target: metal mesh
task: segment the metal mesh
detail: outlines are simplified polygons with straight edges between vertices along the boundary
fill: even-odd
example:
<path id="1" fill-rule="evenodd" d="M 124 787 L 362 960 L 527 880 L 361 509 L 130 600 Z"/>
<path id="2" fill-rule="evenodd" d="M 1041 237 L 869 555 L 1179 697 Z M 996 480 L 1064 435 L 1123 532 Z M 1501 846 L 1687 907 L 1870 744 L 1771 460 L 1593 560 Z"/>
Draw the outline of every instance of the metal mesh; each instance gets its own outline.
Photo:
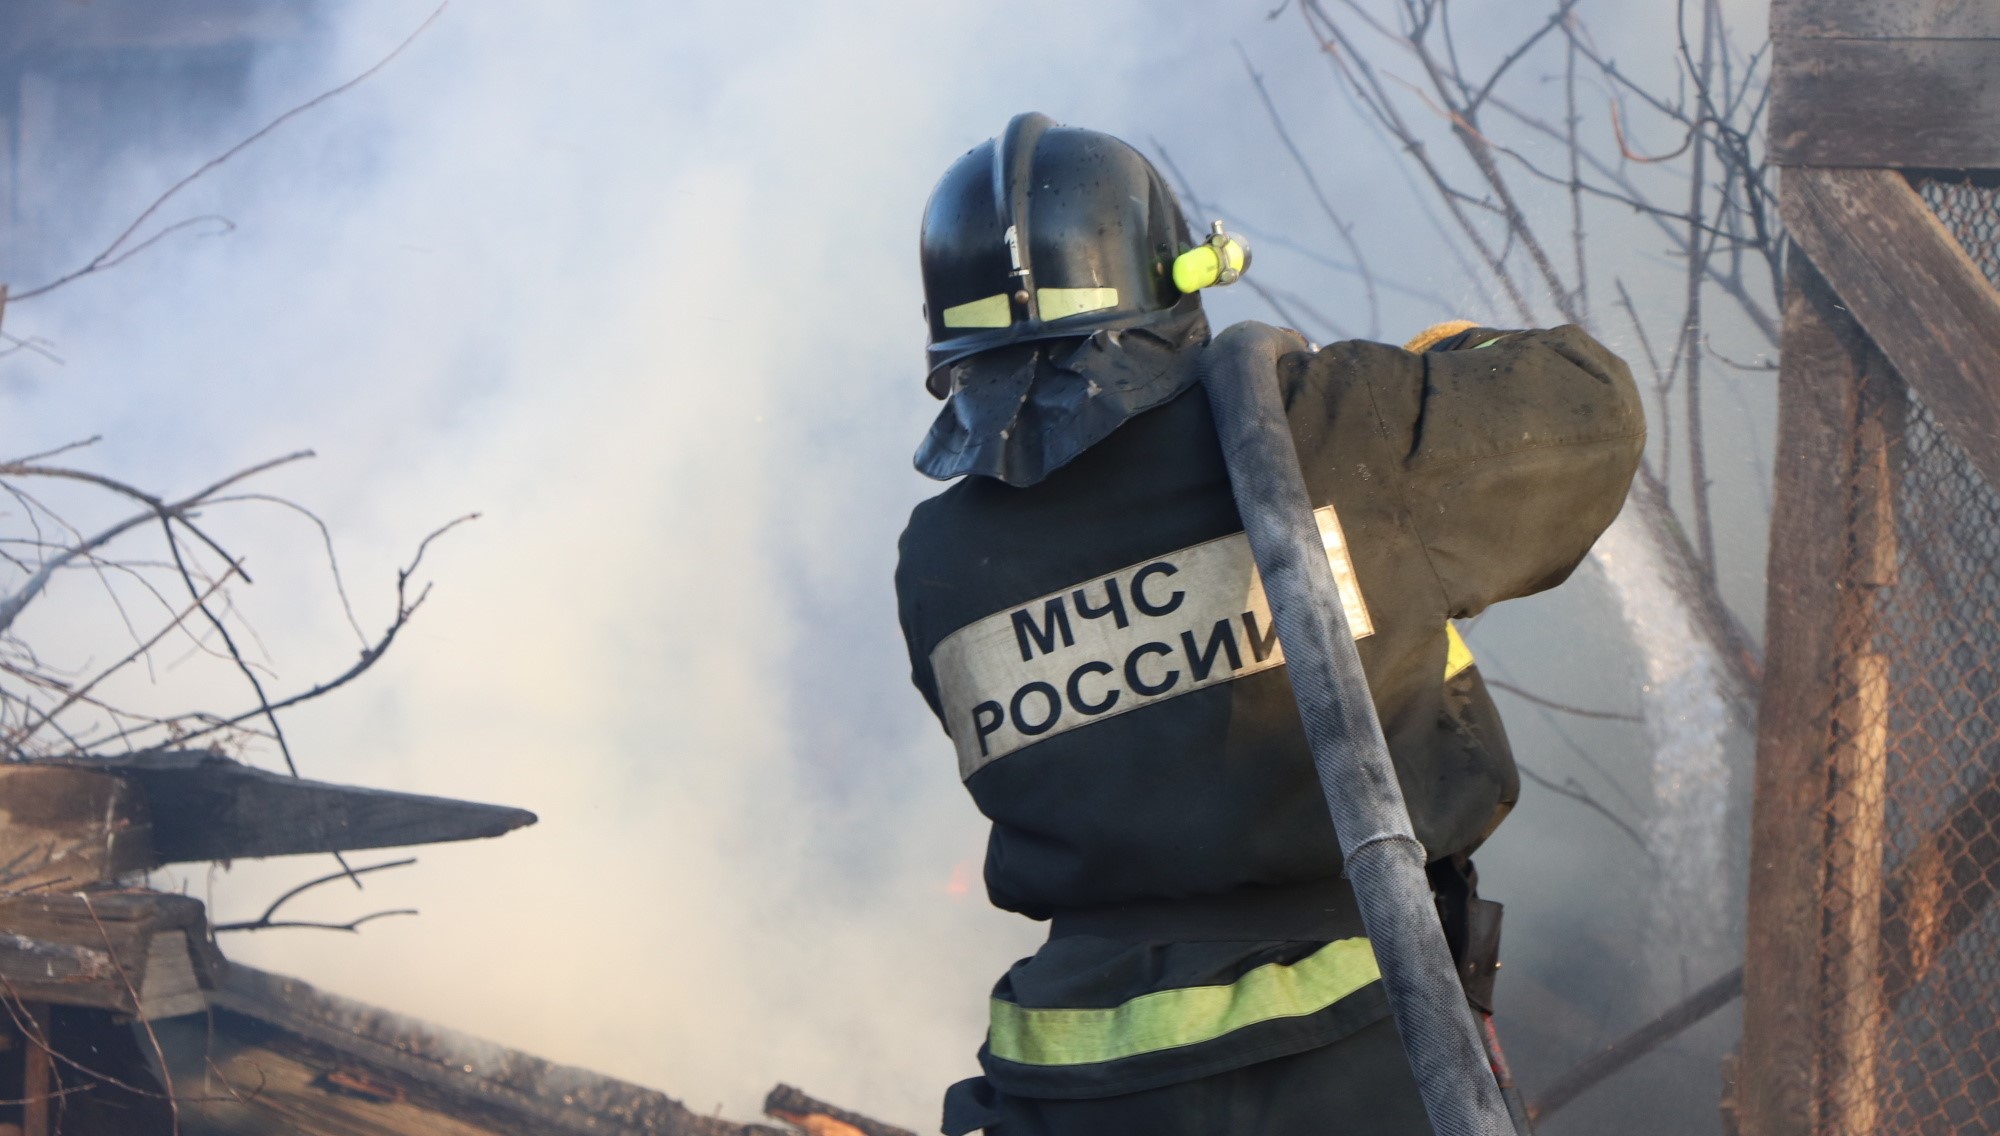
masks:
<path id="1" fill-rule="evenodd" d="M 1825 868 L 1817 1130 L 1824 1133 L 1962 1134 L 2000 1132 L 2000 869 L 2000 497 L 1891 368 L 1866 377 L 1852 441 L 1846 564 L 1837 627 L 1838 695 L 1832 715 Z M 1991 280 L 2000 285 L 2000 186 L 1958 175 L 1916 179 L 1918 189 Z"/>

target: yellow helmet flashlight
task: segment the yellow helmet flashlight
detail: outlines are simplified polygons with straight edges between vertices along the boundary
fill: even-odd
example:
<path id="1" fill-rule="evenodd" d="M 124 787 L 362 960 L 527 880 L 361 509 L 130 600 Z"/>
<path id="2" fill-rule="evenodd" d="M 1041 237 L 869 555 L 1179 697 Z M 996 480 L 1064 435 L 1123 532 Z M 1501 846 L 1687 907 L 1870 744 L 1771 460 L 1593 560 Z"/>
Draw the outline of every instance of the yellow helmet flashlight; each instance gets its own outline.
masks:
<path id="1" fill-rule="evenodd" d="M 1251 252 L 1248 242 L 1239 235 L 1225 231 L 1222 220 L 1215 220 L 1206 241 L 1179 255 L 1173 263 L 1172 275 L 1176 287 L 1186 295 L 1205 288 L 1233 284 L 1248 268 L 1251 261 Z"/>

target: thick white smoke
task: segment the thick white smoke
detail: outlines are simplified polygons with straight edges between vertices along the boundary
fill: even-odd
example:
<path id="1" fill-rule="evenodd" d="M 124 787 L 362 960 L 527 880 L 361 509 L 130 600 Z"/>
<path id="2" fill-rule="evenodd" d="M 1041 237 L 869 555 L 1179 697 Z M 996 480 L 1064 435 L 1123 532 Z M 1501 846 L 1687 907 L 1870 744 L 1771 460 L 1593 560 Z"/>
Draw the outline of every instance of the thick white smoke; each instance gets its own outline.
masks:
<path id="1" fill-rule="evenodd" d="M 1384 339 L 1457 315 L 1494 319 L 1420 215 L 1395 158 L 1359 126 L 1294 17 L 1199 3 L 740 5 L 714 0 L 622 8 L 516 0 L 457 6 L 378 78 L 288 126 L 198 184 L 174 216 L 218 211 L 238 224 L 227 239 L 168 242 L 117 270 L 9 311 L 7 330 L 54 340 L 67 366 L 16 356 L 0 362 L 0 453 L 104 433 L 98 466 L 168 491 L 297 446 L 323 455 L 270 484 L 320 508 L 338 535 L 363 627 L 384 622 L 388 579 L 420 534 L 461 511 L 485 513 L 426 559 L 438 589 L 386 661 L 361 684 L 292 715 L 289 728 L 308 776 L 528 806 L 543 823 L 497 842 L 421 850 L 421 866 L 312 896 L 301 917 L 414 905 L 422 917 L 371 923 L 360 936 L 272 935 L 226 941 L 235 957 L 555 1059 L 590 1066 L 747 1119 L 776 1080 L 926 1130 L 944 1083 L 972 1072 L 990 982 L 1038 939 L 1038 927 L 986 909 L 977 879 L 984 832 L 957 784 L 949 747 L 908 685 L 889 587 L 895 537 L 911 503 L 933 491 L 907 464 L 934 406 L 921 392 L 916 223 L 933 179 L 960 153 L 1029 108 L 1167 149 L 1206 198 L 1312 249 L 1336 247 L 1226 43 L 1240 36 L 1378 265 L 1461 306 L 1385 290 Z M 55 268 L 86 257 L 161 188 L 265 118 L 368 66 L 430 10 L 381 1 L 328 6 L 309 37 L 260 57 L 235 112 L 157 150 L 135 141 L 101 170 L 38 169 L 37 253 Z M 1613 529 L 1601 559 L 1649 661 L 1649 728 L 1664 811 L 1648 835 L 1697 891 L 1718 854 L 1706 662 L 1628 521 Z M 1595 819 L 1534 790 L 1481 862 L 1510 901 L 1509 949 L 1528 959 L 1564 946 L 1539 911 L 1602 922 L 1612 878 L 1592 875 Z M 243 598 L 287 686 L 347 665 L 353 642 L 331 605 L 299 606 L 321 569 L 312 532 L 272 518 L 225 526 L 261 579 Z M 1563 642 L 1484 623 L 1473 641 L 1553 695 L 1615 672 L 1622 648 L 1590 591 L 1570 588 L 1535 608 L 1577 635 Z M 1265 244 L 1257 269 L 1358 334 L 1367 329 L 1354 280 Z M 248 863 L 189 883 L 239 919 L 324 862 Z M 1546 768 L 1552 747 L 1531 716 L 1512 715 L 1518 749 Z M 1658 36 L 1607 8 L 1597 29 L 1609 44 Z M 1214 321 L 1273 317 L 1250 296 L 1224 295 Z"/>

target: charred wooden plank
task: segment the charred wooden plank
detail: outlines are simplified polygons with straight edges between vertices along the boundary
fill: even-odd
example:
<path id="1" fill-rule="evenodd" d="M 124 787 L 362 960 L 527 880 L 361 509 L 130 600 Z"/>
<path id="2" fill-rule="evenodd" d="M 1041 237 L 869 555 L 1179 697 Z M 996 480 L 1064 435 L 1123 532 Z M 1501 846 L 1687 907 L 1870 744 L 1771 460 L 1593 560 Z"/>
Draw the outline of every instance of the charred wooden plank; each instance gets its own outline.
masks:
<path id="1" fill-rule="evenodd" d="M 143 790 L 152 819 L 151 839 L 157 864 L 394 847 L 493 837 L 536 822 L 535 814 L 518 808 L 303 780 L 249 767 L 221 755 L 203 751 L 148 751 L 120 757 L 67 762 L 73 767 L 98 770 L 131 780 Z"/>
<path id="2" fill-rule="evenodd" d="M 1772 160 L 1783 165 L 1962 169 L 2000 167 L 2000 39 L 1881 40 L 1785 38 L 1774 44 L 1769 152 Z"/>
<path id="3" fill-rule="evenodd" d="M 1987 0 L 1773 0 L 1771 7 L 1771 34 L 1777 37 L 1869 38 L 2000 38 L 2000 7 Z"/>
<path id="4" fill-rule="evenodd" d="M 470 1132 L 525 1136 L 599 1136 L 610 1133 L 662 1136 L 788 1136 L 776 1128 L 701 1115 L 655 1090 L 549 1061 L 321 991 L 306 983 L 237 964 L 213 996 L 215 1038 L 230 1050 L 217 1059 L 227 1073 L 240 1068 L 245 1101 L 212 1101 L 201 1114 L 232 1132 L 350 1132 L 356 1129 L 303 1125 L 300 1118 L 369 1116 L 385 1136 L 458 1136 Z M 164 1039 L 170 1064 L 199 1077 L 210 1041 L 206 1032 L 190 1029 Z M 364 1101 L 349 1091 L 331 1091 L 335 1072 L 348 1084 L 367 1084 L 376 1095 L 397 1097 L 393 1102 Z M 266 1089 L 252 1097 L 260 1075 L 269 1077 Z"/>
<path id="5" fill-rule="evenodd" d="M 51 1054 L 51 1013 L 47 1003 L 27 1002 L 22 1005 L 22 1024 L 25 1029 L 23 1056 L 23 1109 L 22 1136 L 50 1136 L 51 1090 L 55 1087 L 53 1062 Z"/>
<path id="6" fill-rule="evenodd" d="M 135 786 L 106 772 L 61 767 L 0 764 L 0 892 L 24 892 L 55 888 L 74 890 L 153 866 L 148 819 L 143 798 Z"/>
<path id="7" fill-rule="evenodd" d="M 1996 366 L 1996 345 L 2000 345 L 2000 295 L 1904 177 L 1889 170 L 1792 169 L 1785 171 L 1781 210 L 1794 239 L 1840 295 L 1840 301 L 1881 348 L 1956 446 L 1965 452 L 1989 484 L 2000 485 L 2000 366 Z M 1995 121 L 1995 142 L 2000 145 L 2000 118 Z"/>
<path id="8" fill-rule="evenodd" d="M 764 1103 L 764 1114 L 801 1128 L 811 1136 L 916 1136 L 913 1132 L 822 1102 L 789 1085 L 779 1084 L 767 1096 Z"/>

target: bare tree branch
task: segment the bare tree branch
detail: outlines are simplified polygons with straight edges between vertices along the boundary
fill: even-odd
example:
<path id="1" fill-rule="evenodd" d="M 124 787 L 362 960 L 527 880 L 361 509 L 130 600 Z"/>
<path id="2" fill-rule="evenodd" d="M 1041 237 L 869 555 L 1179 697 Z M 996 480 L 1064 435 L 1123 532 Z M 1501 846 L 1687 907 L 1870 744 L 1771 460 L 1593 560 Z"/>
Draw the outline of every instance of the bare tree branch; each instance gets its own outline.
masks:
<path id="1" fill-rule="evenodd" d="M 135 235 L 155 214 L 184 189 L 291 120 L 365 82 L 390 64 L 440 17 L 449 3 L 445 1 L 395 48 L 363 72 L 285 112 L 178 181 L 147 206 L 104 249 L 84 265 L 45 284 L 12 295 L 11 302 L 18 303 L 44 295 L 71 282 L 112 267 L 137 254 L 169 234 L 205 220 L 220 221 L 227 229 L 235 226 L 223 218 L 208 216 L 175 222 L 136 245 L 127 247 Z"/>
<path id="2" fill-rule="evenodd" d="M 1351 223 L 1345 221 L 1334 207 L 1320 183 L 1312 167 L 1291 137 L 1261 75 L 1256 69 L 1242 45 L 1237 43 L 1238 54 L 1281 142 L 1302 174 L 1321 209 L 1352 255 L 1360 274 L 1369 308 L 1369 339 L 1379 339 L 1381 335 L 1380 305 L 1374 278 L 1368 266 L 1365 255 L 1355 237 Z"/>
<path id="3" fill-rule="evenodd" d="M 1432 183 L 1462 231 L 1501 286 L 1523 321 L 1534 323 L 1533 310 L 1510 272 L 1462 207 L 1467 196 L 1453 188 L 1430 157 L 1428 150 L 1396 109 L 1373 66 L 1353 46 L 1340 26 L 1328 15 L 1319 0 L 1301 0 L 1301 10 L 1309 28 L 1336 71 L 1385 130 L 1394 136 Z M 1343 0 L 1353 10 L 1362 11 L 1349 0 Z M 1373 19 L 1363 13 L 1364 19 L 1373 24 Z"/>
<path id="4" fill-rule="evenodd" d="M 398 613 L 387 629 L 363 651 L 355 664 L 337 676 L 291 696 L 269 703 L 268 710 L 274 712 L 317 698 L 352 681 L 373 666 L 388 649 L 401 629 L 427 598 L 429 591 L 428 584 L 413 598 L 407 596 L 407 585 L 430 543 L 461 524 L 478 519 L 479 513 L 462 515 L 424 537 L 411 564 L 399 571 L 397 583 Z M 229 717 L 217 719 L 207 726 L 184 735 L 180 740 L 184 742 L 207 736 L 219 730 L 233 727 L 266 713 L 264 706 Z"/>
<path id="5" fill-rule="evenodd" d="M 1539 695 L 1511 683 L 1489 677 L 1485 679 L 1487 686 L 1503 691 L 1543 707 L 1580 718 L 1637 723 L 1644 722 L 1639 713 L 1592 710 L 1565 703 Z"/>
<path id="6" fill-rule="evenodd" d="M 84 471 L 22 463 L 0 463 L 0 477 L 55 477 L 91 483 L 147 504 L 149 510 L 131 517 L 70 548 L 48 562 L 12 595 L 0 600 L 0 631 L 4 631 L 42 590 L 59 567 L 101 547 L 120 536 L 152 520 L 181 520 L 188 509 L 196 506 L 228 486 L 276 467 L 314 456 L 312 451 L 299 451 L 245 468 L 179 501 L 171 504 L 110 478 Z"/>
<path id="7" fill-rule="evenodd" d="M 1633 842 L 1638 849 L 1657 865 L 1658 858 L 1637 829 L 1593 796 L 1572 777 L 1560 783 L 1537 772 L 1530 767 L 1517 761 L 1516 766 L 1521 775 L 1547 790 L 1577 802 L 1606 819 Z"/>
<path id="8" fill-rule="evenodd" d="M 252 920 L 214 924 L 215 933 L 264 930 L 285 927 L 306 927 L 347 931 L 352 932 L 371 920 L 393 915 L 418 914 L 414 909 L 400 909 L 374 912 L 344 924 L 337 924 L 307 921 L 276 921 L 274 917 L 285 904 L 302 894 L 328 883 L 415 864 L 415 857 L 354 868 L 317 877 L 285 891 L 269 904 L 262 914 Z"/>

